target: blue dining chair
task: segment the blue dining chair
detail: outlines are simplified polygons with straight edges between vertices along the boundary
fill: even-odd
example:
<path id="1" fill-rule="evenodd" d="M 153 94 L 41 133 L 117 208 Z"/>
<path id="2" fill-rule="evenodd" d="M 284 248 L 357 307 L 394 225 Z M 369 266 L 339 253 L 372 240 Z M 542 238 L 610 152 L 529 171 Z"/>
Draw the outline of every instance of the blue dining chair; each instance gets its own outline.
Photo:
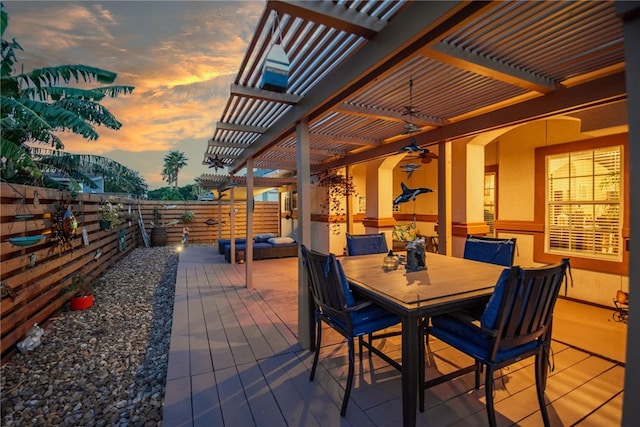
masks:
<path id="1" fill-rule="evenodd" d="M 301 252 L 304 265 L 308 276 L 309 288 L 315 304 L 316 341 L 314 358 L 309 380 L 313 381 L 315 374 L 321 346 L 321 334 L 323 322 L 338 332 L 347 339 L 349 364 L 347 381 L 340 414 L 345 416 L 353 382 L 355 359 L 354 338 L 358 337 L 360 357 L 362 359 L 362 347 L 367 348 L 395 368 L 401 370 L 401 365 L 397 362 L 372 345 L 371 339 L 383 338 L 391 334 L 382 333 L 371 336 L 374 332 L 378 332 L 400 323 L 400 318 L 396 315 L 370 301 L 358 299 L 352 292 L 341 265 L 334 254 L 326 254 L 309 249 L 301 244 Z M 364 340 L 362 336 L 369 336 L 369 341 Z"/>
<path id="2" fill-rule="evenodd" d="M 569 264 L 569 259 L 564 259 L 559 263 L 537 268 L 522 268 L 517 266 L 505 269 L 499 278 L 492 295 L 481 316 L 479 324 L 476 319 L 465 312 L 454 312 L 432 317 L 431 326 L 421 329 L 427 340 L 430 334 L 475 359 L 476 367 L 476 389 L 480 388 L 480 379 L 482 368 L 486 368 L 485 377 L 485 390 L 487 414 L 490 426 L 496 426 L 496 421 L 493 398 L 495 371 L 528 357 L 535 356 L 535 376 L 537 395 L 544 426 L 550 426 L 544 398 L 551 336 L 552 315 L 559 292 Z M 420 410 L 424 412 L 424 386 L 425 382 L 424 355 L 421 354 L 421 369 L 423 376 L 423 386 L 419 388 Z M 424 346 L 420 345 L 422 354 Z"/>
<path id="3" fill-rule="evenodd" d="M 516 238 L 497 238 L 482 236 L 468 235 L 465 244 L 463 258 L 478 261 L 501 265 L 510 268 L 513 264 L 515 254 Z"/>
<path id="4" fill-rule="evenodd" d="M 388 248 L 385 235 L 382 233 L 368 234 L 360 234 L 358 235 L 346 233 L 347 249 L 347 253 L 349 256 L 370 254 L 384 254 L 388 253 Z"/>

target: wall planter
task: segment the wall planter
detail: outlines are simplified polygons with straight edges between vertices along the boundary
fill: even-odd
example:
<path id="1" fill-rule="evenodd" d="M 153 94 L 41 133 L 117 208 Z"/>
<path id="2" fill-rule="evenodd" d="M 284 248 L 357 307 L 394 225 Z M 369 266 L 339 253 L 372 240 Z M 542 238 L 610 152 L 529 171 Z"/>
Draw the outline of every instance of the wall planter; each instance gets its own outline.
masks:
<path id="1" fill-rule="evenodd" d="M 93 295 L 85 295 L 87 296 L 72 297 L 70 300 L 70 309 L 75 311 L 76 310 L 83 310 L 89 308 L 93 306 L 94 300 Z"/>
<path id="2" fill-rule="evenodd" d="M 16 246 L 30 246 L 39 242 L 46 236 L 40 235 L 35 236 L 15 237 L 14 237 L 6 239 L 7 241 Z"/>
<path id="3" fill-rule="evenodd" d="M 100 230 L 104 230 L 102 231 L 109 230 L 111 227 L 111 221 L 101 219 L 100 221 L 99 219 Z"/>

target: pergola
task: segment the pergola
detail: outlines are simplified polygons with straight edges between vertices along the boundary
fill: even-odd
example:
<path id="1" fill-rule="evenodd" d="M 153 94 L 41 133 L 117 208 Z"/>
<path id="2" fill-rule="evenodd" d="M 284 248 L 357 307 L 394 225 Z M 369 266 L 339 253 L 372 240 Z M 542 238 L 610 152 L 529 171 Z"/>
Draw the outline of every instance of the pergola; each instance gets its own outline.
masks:
<path id="1" fill-rule="evenodd" d="M 206 148 L 204 161 L 217 156 L 232 173 L 237 173 L 252 159 L 254 169 L 297 171 L 296 150 L 296 123 L 309 122 L 309 159 L 312 172 L 396 153 L 412 137 L 422 146 L 528 120 L 610 104 L 627 98 L 624 80 L 625 64 L 622 23 L 612 2 L 472 2 L 344 1 L 326 2 L 268 1 L 235 80 L 223 113 Z M 289 82 L 285 93 L 260 89 L 263 63 L 273 43 L 281 43 L 288 55 L 290 63 Z M 415 126 L 411 135 L 406 134 L 409 119 Z M 410 81 L 414 85 L 410 100 Z M 407 106 L 414 111 L 409 117 Z"/>
<path id="2" fill-rule="evenodd" d="M 254 170 L 284 170 L 297 180 L 299 195 L 308 191 L 310 174 L 393 155 L 413 139 L 423 148 L 465 136 L 561 114 L 580 118 L 585 126 L 606 116 L 613 125 L 629 125 L 631 183 L 639 181 L 633 165 L 640 164 L 640 156 L 634 146 L 640 136 L 640 85 L 630 77 L 640 75 L 640 5 L 636 2 L 507 2 L 339 1 L 314 2 L 296 1 L 268 1 L 232 87 L 227 104 L 206 147 L 203 164 L 214 158 L 221 160 L 233 177 L 246 170 L 247 194 L 259 183 L 253 179 Z M 262 66 L 271 47 L 278 42 L 284 49 L 291 65 L 285 92 L 261 89 Z M 625 396 L 635 396 L 640 389 L 640 364 L 629 363 L 626 368 Z M 307 245 L 310 238 L 309 201 L 302 196 L 299 204 L 300 242 Z M 628 361 L 640 357 L 640 323 L 629 321 Z M 628 423 L 637 418 L 639 409 L 625 399 L 624 418 Z M 631 261 L 629 275 L 631 284 L 640 277 L 639 263 Z M 640 251 L 639 238 L 630 238 L 631 260 Z M 631 290 L 632 311 L 640 313 L 640 301 Z M 632 212 L 632 230 L 640 229 L 638 209 Z M 300 308 L 307 304 L 306 288 L 300 284 Z M 639 197 L 631 195 L 633 208 Z"/>

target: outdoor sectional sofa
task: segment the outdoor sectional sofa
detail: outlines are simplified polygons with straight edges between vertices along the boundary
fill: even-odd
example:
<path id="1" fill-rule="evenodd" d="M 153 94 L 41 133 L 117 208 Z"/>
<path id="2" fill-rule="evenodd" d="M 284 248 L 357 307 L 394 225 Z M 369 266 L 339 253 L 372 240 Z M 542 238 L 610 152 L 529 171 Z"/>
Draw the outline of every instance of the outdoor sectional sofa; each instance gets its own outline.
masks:
<path id="1" fill-rule="evenodd" d="M 298 244 L 292 238 L 276 237 L 270 237 L 263 235 L 258 235 L 253 240 L 253 260 L 289 257 L 298 257 Z M 219 252 L 224 255 L 226 261 L 230 263 L 231 257 L 230 239 L 221 239 L 219 242 Z M 236 239 L 235 249 L 236 253 L 236 260 L 240 259 L 239 252 L 242 251 L 246 254 L 246 239 Z"/>

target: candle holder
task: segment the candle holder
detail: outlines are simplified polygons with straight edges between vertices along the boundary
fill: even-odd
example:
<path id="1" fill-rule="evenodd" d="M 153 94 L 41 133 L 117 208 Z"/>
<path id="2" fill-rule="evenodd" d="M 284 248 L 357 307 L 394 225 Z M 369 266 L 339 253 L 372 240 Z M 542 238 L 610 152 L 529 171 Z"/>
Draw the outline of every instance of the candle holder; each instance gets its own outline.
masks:
<path id="1" fill-rule="evenodd" d="M 383 260 L 383 269 L 386 271 L 396 270 L 398 268 L 399 262 L 398 257 L 393 254 L 393 251 L 389 251 L 387 255 Z"/>

